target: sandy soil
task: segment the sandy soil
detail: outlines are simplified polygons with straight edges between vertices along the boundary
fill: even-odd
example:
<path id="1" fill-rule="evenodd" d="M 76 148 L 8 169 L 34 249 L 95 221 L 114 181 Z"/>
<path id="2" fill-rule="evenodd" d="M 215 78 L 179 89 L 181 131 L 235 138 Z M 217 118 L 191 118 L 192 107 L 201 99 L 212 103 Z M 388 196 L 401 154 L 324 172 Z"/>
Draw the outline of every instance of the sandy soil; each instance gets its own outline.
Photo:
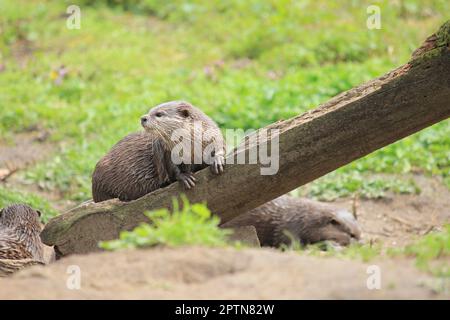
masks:
<path id="1" fill-rule="evenodd" d="M 450 297 L 443 292 L 438 292 L 434 289 L 442 284 L 417 270 L 409 260 L 376 261 L 369 264 L 379 266 L 381 277 L 381 289 L 367 289 L 368 272 L 368 264 L 355 261 L 307 256 L 294 253 L 283 253 L 269 249 L 252 249 L 240 250 L 213 248 L 187 247 L 174 249 L 164 248 L 106 253 L 67 257 L 47 267 L 34 266 L 20 272 L 9 278 L 0 279 L 0 299 L 89 299 L 93 298 L 116 299 L 290 299 L 379 299 L 383 298 L 398 299 L 402 298 L 417 299 L 444 299 Z M 69 289 L 66 283 L 73 284 L 71 271 L 74 265 L 80 269 L 80 289 Z"/>

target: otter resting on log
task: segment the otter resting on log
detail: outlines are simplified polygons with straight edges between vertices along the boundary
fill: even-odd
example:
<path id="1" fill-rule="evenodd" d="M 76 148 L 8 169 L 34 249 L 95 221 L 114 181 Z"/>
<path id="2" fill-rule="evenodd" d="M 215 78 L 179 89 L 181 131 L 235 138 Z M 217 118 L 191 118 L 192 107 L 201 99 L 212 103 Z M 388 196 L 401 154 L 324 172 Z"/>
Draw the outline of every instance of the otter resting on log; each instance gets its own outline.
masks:
<path id="1" fill-rule="evenodd" d="M 194 187 L 196 180 L 192 173 L 210 165 L 213 173 L 218 174 L 223 173 L 225 148 L 222 135 L 216 123 L 201 111 L 189 103 L 182 101 L 173 101 L 158 105 L 149 111 L 147 115 L 141 117 L 141 123 L 145 131 L 130 134 L 117 143 L 96 165 L 92 178 L 92 192 L 94 202 L 99 202 L 118 197 L 122 201 L 128 201 L 137 199 L 152 191 L 178 180 L 187 189 Z M 177 155 L 175 160 L 172 151 L 178 147 L 182 147 L 183 152 L 189 150 L 189 154 Z"/>
<path id="2" fill-rule="evenodd" d="M 44 246 L 40 238 L 40 233 L 42 228 L 39 220 L 40 212 L 22 204 L 15 204 L 0 210 L 0 276 L 4 276 L 20 269 L 26 266 L 36 264 L 44 264 Z"/>
<path id="3" fill-rule="evenodd" d="M 255 227 L 260 242 L 262 246 L 267 246 L 278 247 L 284 244 L 291 245 L 292 238 L 303 244 L 311 244 L 323 241 L 331 241 L 343 246 L 349 245 L 351 241 L 360 239 L 361 231 L 359 226 L 356 220 L 352 214 L 346 210 L 338 208 L 332 205 L 311 200 L 284 195 L 235 218 L 228 222 L 221 225 L 221 227 L 228 228 L 251 225 Z"/>

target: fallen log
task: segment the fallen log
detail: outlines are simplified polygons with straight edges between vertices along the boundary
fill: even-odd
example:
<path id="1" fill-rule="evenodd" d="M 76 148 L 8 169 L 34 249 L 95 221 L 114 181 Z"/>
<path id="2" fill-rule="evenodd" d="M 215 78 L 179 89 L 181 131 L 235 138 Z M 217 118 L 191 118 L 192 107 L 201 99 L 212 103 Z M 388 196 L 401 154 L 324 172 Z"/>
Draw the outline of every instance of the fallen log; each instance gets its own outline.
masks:
<path id="1" fill-rule="evenodd" d="M 48 245 L 55 245 L 60 255 L 98 251 L 97 241 L 117 238 L 121 230 L 128 230 L 147 219 L 142 212 L 163 207 L 171 207 L 173 198 L 184 192 L 191 202 L 207 202 L 209 208 L 225 222 L 245 212 L 292 190 L 372 152 L 440 121 L 447 119 L 450 115 L 450 21 L 447 21 L 438 31 L 426 40 L 423 46 L 416 50 L 408 63 L 380 77 L 341 94 L 315 109 L 288 120 L 278 122 L 266 128 L 279 129 L 279 134 L 270 138 L 279 140 L 279 169 L 276 175 L 261 175 L 259 164 L 227 164 L 223 176 L 213 176 L 208 168 L 196 173 L 197 184 L 192 190 L 186 191 L 177 183 L 155 191 L 139 199 L 125 203 L 114 199 L 97 204 L 87 203 L 54 218 L 47 224 L 41 235 L 43 242 Z M 237 154 L 253 150 L 259 146 L 251 143 L 245 150 L 238 150 L 227 157 L 227 161 Z"/>

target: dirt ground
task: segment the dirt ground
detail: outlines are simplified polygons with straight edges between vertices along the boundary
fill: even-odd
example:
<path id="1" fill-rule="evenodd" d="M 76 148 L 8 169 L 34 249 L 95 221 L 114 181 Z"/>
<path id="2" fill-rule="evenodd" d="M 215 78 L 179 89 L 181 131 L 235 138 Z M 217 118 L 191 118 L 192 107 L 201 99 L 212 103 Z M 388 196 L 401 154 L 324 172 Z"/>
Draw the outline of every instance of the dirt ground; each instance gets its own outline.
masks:
<path id="1" fill-rule="evenodd" d="M 47 191 L 43 186 L 29 184 L 20 174 L 23 170 L 40 162 L 46 161 L 50 156 L 56 152 L 57 146 L 49 140 L 51 132 L 38 128 L 30 128 L 25 132 L 13 135 L 7 139 L 0 139 L 0 185 L 13 187 L 11 188 L 36 194 L 48 200 L 52 203 L 53 207 L 57 210 L 61 212 L 76 205 L 74 202 L 63 199 L 60 193 L 56 191 L 52 192 Z"/>
<path id="2" fill-rule="evenodd" d="M 283 253 L 270 249 L 253 249 L 239 250 L 214 248 L 186 247 L 177 249 L 162 248 L 93 254 L 67 257 L 49 266 L 34 266 L 9 278 L 0 279 L 0 299 L 140 299 L 350 299 L 398 299 L 402 298 L 417 299 L 444 299 L 450 297 L 438 289 L 445 284 L 418 271 L 409 260 L 389 260 L 373 262 L 366 264 L 355 261 L 307 256 L 294 253 Z M 381 278 L 381 288 L 369 290 L 367 286 L 369 265 L 375 265 L 379 267 Z M 80 270 L 80 289 L 76 289 L 73 270 Z"/>
<path id="3" fill-rule="evenodd" d="M 44 159 L 52 151 L 52 145 L 47 140 L 49 136 L 48 132 L 35 128 L 31 128 L 29 131 L 15 135 L 9 139 L 0 140 L 0 181 L 4 181 L 18 171 L 36 163 Z"/>
<path id="4" fill-rule="evenodd" d="M 424 235 L 432 231 L 439 230 L 443 224 L 450 222 L 450 192 L 444 184 L 437 178 L 431 178 L 420 175 L 410 175 L 416 184 L 421 190 L 420 194 L 395 195 L 389 194 L 384 198 L 373 200 L 357 200 L 357 214 L 358 220 L 363 230 L 362 238 L 366 241 L 377 241 L 382 243 L 386 247 L 390 247 L 403 246 Z M 338 205 L 345 207 L 350 211 L 352 208 L 353 199 L 344 199 L 334 202 Z"/>
<path id="5" fill-rule="evenodd" d="M 160 248 L 148 250 L 105 253 L 66 257 L 46 267 L 36 266 L 24 270 L 9 278 L 0 279 L 0 299 L 97 298 L 115 299 L 119 298 L 170 299 L 301 299 L 305 298 L 350 299 L 408 298 L 415 299 L 449 299 L 450 279 L 436 279 L 416 268 L 413 261 L 407 258 L 385 259 L 363 263 L 356 260 L 316 257 L 267 249 L 232 249 L 188 247 L 176 249 Z M 450 222 L 450 192 L 438 178 L 431 178 L 420 175 L 411 175 L 422 192 L 418 195 L 390 195 L 378 200 L 357 200 L 357 215 L 363 231 L 363 240 L 367 242 L 380 242 L 385 247 L 404 246 L 420 236 L 441 228 L 444 223 Z M 25 184 L 16 173 L 28 166 L 39 161 L 43 161 L 53 148 L 47 141 L 45 133 L 37 131 L 16 136 L 12 143 L 0 142 L 0 183 L 21 190 L 37 192 L 46 197 L 61 211 L 75 205 L 59 198 L 57 194 L 50 194 L 41 189 Z M 379 266 L 381 273 L 381 290 L 369 290 L 365 284 L 369 276 L 366 269 L 370 265 Z M 69 278 L 68 266 L 79 266 L 81 271 L 81 290 L 70 290 L 66 285 Z M 353 199 L 340 199 L 336 204 L 352 209 Z"/>

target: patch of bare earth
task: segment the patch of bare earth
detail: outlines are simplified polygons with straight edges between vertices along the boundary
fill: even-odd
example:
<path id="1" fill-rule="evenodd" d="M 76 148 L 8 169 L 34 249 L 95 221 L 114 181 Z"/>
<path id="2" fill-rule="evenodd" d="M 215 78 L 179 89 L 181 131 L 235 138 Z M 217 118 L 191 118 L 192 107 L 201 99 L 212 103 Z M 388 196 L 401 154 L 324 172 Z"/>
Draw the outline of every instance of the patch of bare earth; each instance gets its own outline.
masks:
<path id="1" fill-rule="evenodd" d="M 49 266 L 34 266 L 22 271 L 11 277 L 0 279 L 0 299 L 91 299 L 95 298 L 110 299 L 307 299 L 315 298 L 326 299 L 378 299 L 383 298 L 398 299 L 402 298 L 419 299 L 446 299 L 445 293 L 434 292 L 430 284 L 433 280 L 428 275 L 420 273 L 409 260 L 386 260 L 369 263 L 378 265 L 382 273 L 382 287 L 378 290 L 368 290 L 367 285 L 367 264 L 356 261 L 307 256 L 294 253 L 284 253 L 268 249 L 254 249 L 238 250 L 218 248 L 187 247 L 174 249 L 166 248 L 157 248 L 149 250 L 137 250 L 66 257 Z M 69 277 L 68 268 L 74 265 L 79 266 L 81 273 L 81 289 L 72 291 L 67 285 Z"/>
<path id="2" fill-rule="evenodd" d="M 414 194 L 396 195 L 390 194 L 380 199 L 374 200 L 358 200 L 356 209 L 358 220 L 363 230 L 363 239 L 367 241 L 381 242 L 384 247 L 392 247 L 403 246 L 408 244 L 431 231 L 440 230 L 444 224 L 450 223 L 450 192 L 447 187 L 443 184 L 439 178 L 431 178 L 420 175 L 415 175 L 410 177 L 412 178 L 421 191 L 418 195 Z M 335 202 L 338 204 L 351 210 L 353 201 L 352 199 L 342 199 Z"/>
<path id="3" fill-rule="evenodd" d="M 0 177 L 4 181 L 17 171 L 21 170 L 46 158 L 46 157 L 51 150 L 51 145 L 47 142 L 49 134 L 45 131 L 41 130 L 32 130 L 27 132 L 23 132 L 15 135 L 9 140 L 0 140 L 0 172 L 4 173 Z"/>
<path id="4" fill-rule="evenodd" d="M 16 134 L 9 139 L 0 139 L 0 185 L 10 187 L 15 190 L 19 190 L 36 194 L 50 201 L 55 209 L 63 211 L 64 209 L 75 204 L 64 200 L 58 192 L 50 192 L 35 184 L 31 184 L 26 181 L 20 173 L 24 172 L 28 168 L 40 162 L 44 162 L 54 154 L 56 148 L 55 144 L 49 141 L 50 135 L 48 131 L 36 128 L 33 128 L 28 131 Z"/>

